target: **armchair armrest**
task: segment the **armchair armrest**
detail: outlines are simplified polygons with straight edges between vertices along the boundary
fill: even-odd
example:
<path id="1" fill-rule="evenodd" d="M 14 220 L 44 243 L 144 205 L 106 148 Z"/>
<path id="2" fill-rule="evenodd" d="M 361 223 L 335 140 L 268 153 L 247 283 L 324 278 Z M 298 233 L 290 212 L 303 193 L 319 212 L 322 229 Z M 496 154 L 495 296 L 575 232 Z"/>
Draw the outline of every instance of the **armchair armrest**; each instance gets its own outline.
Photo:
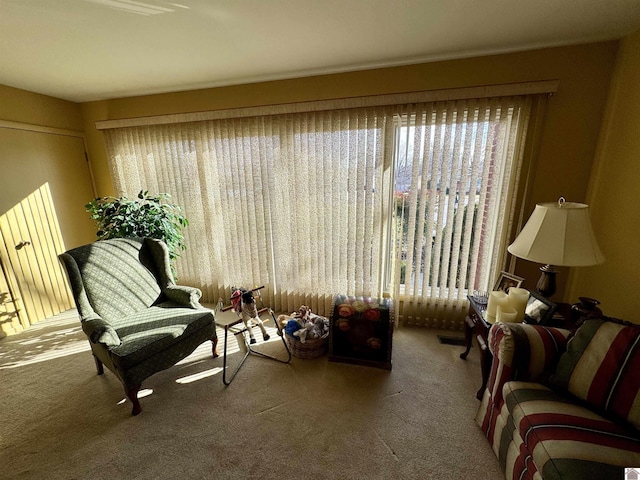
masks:
<path id="1" fill-rule="evenodd" d="M 82 328 L 85 333 L 91 342 L 95 344 L 102 344 L 108 349 L 110 349 L 118 346 L 122 343 L 115 329 L 107 322 L 99 316 L 96 315 L 90 318 L 82 320 Z"/>
<path id="2" fill-rule="evenodd" d="M 163 287 L 163 292 L 167 299 L 177 304 L 196 309 L 202 308 L 199 302 L 202 294 L 200 289 L 193 287 L 170 284 Z"/>
<path id="3" fill-rule="evenodd" d="M 509 381 L 515 380 L 537 382 L 544 380 L 545 376 L 551 373 L 565 347 L 571 332 L 564 329 L 517 323 L 496 323 L 491 327 L 488 337 L 489 348 L 494 357 L 487 385 L 487 389 L 492 398 L 493 405 L 498 407 L 502 405 L 502 389 L 504 384 Z"/>

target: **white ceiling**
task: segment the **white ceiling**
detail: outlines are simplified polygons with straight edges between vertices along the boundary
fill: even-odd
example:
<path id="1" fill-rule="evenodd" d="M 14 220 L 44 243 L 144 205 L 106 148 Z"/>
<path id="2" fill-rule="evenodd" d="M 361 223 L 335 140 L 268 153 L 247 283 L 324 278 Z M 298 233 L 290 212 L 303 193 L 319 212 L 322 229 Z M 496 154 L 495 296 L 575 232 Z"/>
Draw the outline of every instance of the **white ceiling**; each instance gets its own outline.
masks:
<path id="1" fill-rule="evenodd" d="M 0 0 L 0 84 L 11 86 L 78 102 L 260 81 L 507 52 L 620 38 L 640 28 L 640 0 L 174 0 Z"/>

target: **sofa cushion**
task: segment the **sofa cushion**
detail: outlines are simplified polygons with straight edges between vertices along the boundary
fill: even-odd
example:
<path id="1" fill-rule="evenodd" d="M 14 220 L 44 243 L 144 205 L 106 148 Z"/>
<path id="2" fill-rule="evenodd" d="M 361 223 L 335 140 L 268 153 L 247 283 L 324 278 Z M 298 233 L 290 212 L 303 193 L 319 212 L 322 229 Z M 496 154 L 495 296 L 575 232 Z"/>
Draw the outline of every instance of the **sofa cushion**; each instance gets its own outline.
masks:
<path id="1" fill-rule="evenodd" d="M 124 369 L 130 368 L 160 352 L 165 351 L 171 346 L 178 343 L 196 331 L 211 325 L 215 321 L 211 311 L 203 309 L 177 308 L 172 304 L 164 303 L 112 323 L 122 342 L 119 346 L 112 349 L 111 353 L 114 364 L 119 368 Z"/>
<path id="2" fill-rule="evenodd" d="M 638 432 L 624 424 L 615 423 L 576 403 L 571 397 L 560 394 L 538 383 L 512 381 L 505 384 L 503 390 L 505 405 L 513 421 L 514 428 L 532 457 L 537 469 L 545 480 L 564 479 L 588 479 L 623 478 L 624 467 L 640 465 L 640 439 Z"/>
<path id="3" fill-rule="evenodd" d="M 555 374 L 550 377 L 551 384 L 568 392 L 604 413 L 629 422 L 636 428 L 640 428 L 640 350 L 640 327 L 628 326 L 600 319 L 587 320 L 578 330 L 567 346 L 567 351 L 561 356 Z"/>

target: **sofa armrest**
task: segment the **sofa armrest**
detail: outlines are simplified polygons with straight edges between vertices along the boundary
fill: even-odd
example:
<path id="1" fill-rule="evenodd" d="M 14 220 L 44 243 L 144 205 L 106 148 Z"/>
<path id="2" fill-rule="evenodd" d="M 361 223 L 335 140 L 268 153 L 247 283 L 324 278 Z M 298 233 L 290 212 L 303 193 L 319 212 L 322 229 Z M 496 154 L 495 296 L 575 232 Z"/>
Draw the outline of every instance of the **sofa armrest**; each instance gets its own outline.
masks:
<path id="1" fill-rule="evenodd" d="M 109 349 L 119 346 L 122 343 L 115 329 L 107 322 L 99 316 L 96 315 L 90 318 L 82 320 L 82 329 L 93 344 L 101 344 Z"/>
<path id="2" fill-rule="evenodd" d="M 202 294 L 200 289 L 194 287 L 171 284 L 163 287 L 163 292 L 167 299 L 176 304 L 196 309 L 202 308 L 199 302 Z"/>
<path id="3" fill-rule="evenodd" d="M 565 349 L 571 331 L 564 329 L 519 323 L 496 323 L 491 327 L 488 337 L 489 348 L 494 357 L 488 382 L 487 389 L 492 398 L 494 406 L 500 407 L 502 403 L 502 388 L 505 383 L 513 380 L 539 382 L 552 372 L 561 354 Z"/>

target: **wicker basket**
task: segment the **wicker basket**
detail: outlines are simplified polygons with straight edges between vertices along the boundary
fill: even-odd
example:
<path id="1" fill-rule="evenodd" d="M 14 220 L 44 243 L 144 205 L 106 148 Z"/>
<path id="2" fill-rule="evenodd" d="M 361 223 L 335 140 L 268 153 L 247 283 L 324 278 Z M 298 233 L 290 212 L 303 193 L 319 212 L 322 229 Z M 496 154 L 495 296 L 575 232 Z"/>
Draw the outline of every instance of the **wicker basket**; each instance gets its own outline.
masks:
<path id="1" fill-rule="evenodd" d="M 328 345 L 327 343 L 329 332 L 328 332 L 321 337 L 316 339 L 307 340 L 303 343 L 297 338 L 285 333 L 285 337 L 289 348 L 293 356 L 304 359 L 312 359 L 326 354 Z"/>

